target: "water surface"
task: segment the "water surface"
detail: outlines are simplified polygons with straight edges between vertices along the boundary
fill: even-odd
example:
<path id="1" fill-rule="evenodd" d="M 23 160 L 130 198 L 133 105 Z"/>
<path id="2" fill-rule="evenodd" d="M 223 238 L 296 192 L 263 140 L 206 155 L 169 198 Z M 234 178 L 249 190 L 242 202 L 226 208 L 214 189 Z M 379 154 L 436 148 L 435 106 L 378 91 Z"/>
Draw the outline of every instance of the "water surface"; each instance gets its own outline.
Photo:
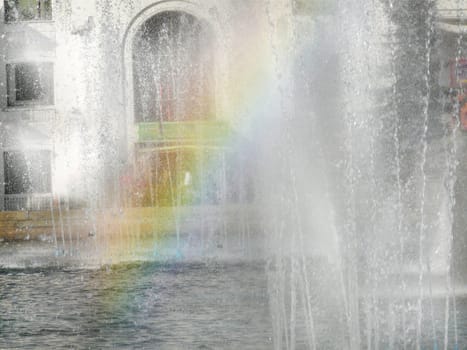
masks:
<path id="1" fill-rule="evenodd" d="M 68 270 L 61 268 L 6 270 L 0 272 L 0 348 L 5 349 L 169 349 L 268 349 L 273 348 L 268 304 L 266 275 L 262 264 L 222 264 L 213 262 L 196 264 L 180 263 L 140 263 L 111 266 L 95 270 Z"/>

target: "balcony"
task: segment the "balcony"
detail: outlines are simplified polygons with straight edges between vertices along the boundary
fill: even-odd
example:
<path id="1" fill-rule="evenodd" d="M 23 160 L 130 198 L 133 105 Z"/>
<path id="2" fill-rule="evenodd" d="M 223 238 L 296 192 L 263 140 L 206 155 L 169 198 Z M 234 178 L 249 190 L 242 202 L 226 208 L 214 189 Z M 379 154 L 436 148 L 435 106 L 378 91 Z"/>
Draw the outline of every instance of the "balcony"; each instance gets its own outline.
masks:
<path id="1" fill-rule="evenodd" d="M 229 136 L 230 130 L 228 123 L 221 121 L 186 121 L 182 122 L 157 122 L 139 123 L 137 124 L 138 142 L 142 143 L 151 142 L 179 142 L 200 144 L 201 143 L 213 143 L 220 142 Z"/>
<path id="2" fill-rule="evenodd" d="M 3 109 L 0 113 L 0 122 L 18 122 L 18 121 L 34 123 L 41 123 L 46 125 L 50 125 L 55 120 L 56 116 L 56 111 L 54 106 L 20 106 L 18 107 L 8 107 Z"/>
<path id="3" fill-rule="evenodd" d="M 10 194 L 4 196 L 4 210 L 7 211 L 25 211 L 23 210 L 31 211 L 50 210 L 52 206 L 52 194 Z"/>

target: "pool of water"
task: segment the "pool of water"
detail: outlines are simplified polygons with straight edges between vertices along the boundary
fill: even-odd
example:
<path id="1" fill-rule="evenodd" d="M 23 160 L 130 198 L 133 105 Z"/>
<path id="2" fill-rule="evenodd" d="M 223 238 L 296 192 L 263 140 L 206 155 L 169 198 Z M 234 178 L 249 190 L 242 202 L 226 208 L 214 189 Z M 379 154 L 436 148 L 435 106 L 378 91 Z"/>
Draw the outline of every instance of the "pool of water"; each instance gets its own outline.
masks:
<path id="1" fill-rule="evenodd" d="M 213 260 L 193 263 L 174 261 L 168 262 L 143 262 L 108 265 L 98 268 L 54 267 L 0 268 L 0 349 L 259 349 L 273 349 L 276 315 L 270 296 L 274 292 L 268 282 L 267 266 L 261 262 L 236 263 Z M 402 308 L 399 301 L 386 294 L 378 301 L 362 297 L 360 305 L 360 330 L 363 349 L 374 348 L 377 342 L 382 349 L 389 349 L 416 348 L 417 295 L 408 296 Z M 332 288 L 323 288 L 324 284 L 317 279 L 312 292 L 312 305 L 315 324 L 317 349 L 331 349 L 342 350 L 346 345 L 344 308 L 339 306 L 330 295 L 336 291 Z M 445 297 L 438 296 L 423 302 L 423 326 L 421 344 L 423 349 L 444 349 L 445 315 Z M 456 300 L 458 349 L 467 349 L 467 298 L 459 296 Z M 303 320 L 297 316 L 296 349 L 308 349 L 307 335 L 303 328 Z M 449 313 L 448 349 L 455 349 L 454 315 L 451 302 Z M 290 294 L 285 299 L 286 324 L 290 327 Z M 405 330 L 401 324 L 401 314 L 406 318 Z"/>
<path id="2" fill-rule="evenodd" d="M 81 269 L 77 270 L 56 269 L 2 270 L 0 276 L 0 349 L 7 349 L 137 349 L 272 349 L 272 340 L 267 291 L 267 283 L 263 264 L 222 264 L 210 262 L 197 264 L 163 264 L 149 263 L 120 265 L 92 270 Z"/>

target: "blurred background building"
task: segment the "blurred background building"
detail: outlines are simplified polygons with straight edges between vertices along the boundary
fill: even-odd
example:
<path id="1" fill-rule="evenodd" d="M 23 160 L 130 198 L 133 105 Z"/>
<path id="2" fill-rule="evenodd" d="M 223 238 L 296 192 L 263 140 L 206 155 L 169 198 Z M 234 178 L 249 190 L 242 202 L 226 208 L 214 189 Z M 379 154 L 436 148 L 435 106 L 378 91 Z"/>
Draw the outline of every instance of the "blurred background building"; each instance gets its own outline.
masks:
<path id="1" fill-rule="evenodd" d="M 258 77 L 267 75 L 272 69 L 265 57 L 270 57 L 270 40 L 267 28 L 289 10 L 285 1 L 274 1 L 268 12 L 255 10 L 253 3 L 226 1 L 136 1 L 6 0 L 2 8 L 0 71 L 0 179 L 0 210 L 30 210 L 49 209 L 54 203 L 63 202 L 68 206 L 88 205 L 94 207 L 121 205 L 171 205 L 183 202 L 218 201 L 227 194 L 219 194 L 221 184 L 240 175 L 233 164 L 226 175 L 226 166 L 207 169 L 214 162 L 223 164 L 232 157 L 239 161 L 237 155 L 227 154 L 227 149 L 232 146 L 233 133 L 247 133 L 248 103 L 255 91 Z M 200 187 L 202 182 L 212 182 L 215 188 L 202 199 L 187 187 Z M 203 165 L 210 174 L 203 174 Z"/>

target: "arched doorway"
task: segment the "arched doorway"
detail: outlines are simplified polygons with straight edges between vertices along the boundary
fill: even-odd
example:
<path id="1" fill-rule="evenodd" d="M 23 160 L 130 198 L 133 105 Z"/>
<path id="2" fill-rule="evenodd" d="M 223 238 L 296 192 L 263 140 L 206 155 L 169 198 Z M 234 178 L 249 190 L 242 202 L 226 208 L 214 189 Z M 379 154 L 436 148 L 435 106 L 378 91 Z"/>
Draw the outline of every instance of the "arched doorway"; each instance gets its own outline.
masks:
<path id="1" fill-rule="evenodd" d="M 131 22 L 123 39 L 123 69 L 125 76 L 123 91 L 126 110 L 128 161 L 120 176 L 123 203 L 122 207 L 147 207 L 133 211 L 137 213 L 150 213 L 151 231 L 177 232 L 177 245 L 180 236 L 195 234 L 220 234 L 226 239 L 229 228 L 235 231 L 239 227 L 227 225 L 229 221 L 242 224 L 241 234 L 247 238 L 249 211 L 255 198 L 251 173 L 253 168 L 246 163 L 255 161 L 251 149 L 240 151 L 234 143 L 239 143 L 238 137 L 227 118 L 233 118 L 227 111 L 226 90 L 228 78 L 228 50 L 224 50 L 225 41 L 214 11 L 192 2 L 172 0 L 158 2 L 142 10 Z"/>
<path id="2" fill-rule="evenodd" d="M 135 188 L 129 189 L 132 196 L 131 205 L 142 206 L 171 206 L 176 207 L 221 202 L 225 196 L 220 193 L 219 189 L 225 181 L 222 167 L 211 165 L 223 163 L 225 150 L 224 143 L 228 130 L 226 123 L 216 118 L 215 93 L 215 82 L 214 34 L 208 22 L 182 10 L 170 10 L 158 12 L 141 23 L 132 35 L 131 48 L 131 78 L 134 121 L 138 137 L 135 143 Z"/>

